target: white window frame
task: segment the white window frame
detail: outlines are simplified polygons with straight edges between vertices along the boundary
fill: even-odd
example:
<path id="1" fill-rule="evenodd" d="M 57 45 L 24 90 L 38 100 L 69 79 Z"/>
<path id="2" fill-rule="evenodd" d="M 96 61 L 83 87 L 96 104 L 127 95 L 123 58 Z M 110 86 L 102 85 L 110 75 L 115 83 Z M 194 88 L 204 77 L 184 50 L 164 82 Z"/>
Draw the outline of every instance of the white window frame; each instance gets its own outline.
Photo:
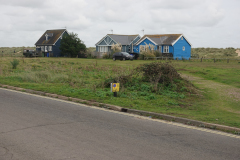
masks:
<path id="1" fill-rule="evenodd" d="M 141 46 L 143 46 L 143 51 L 145 51 L 146 47 L 145 45 L 140 45 L 140 50 L 140 52 L 142 47 Z"/>
<path id="2" fill-rule="evenodd" d="M 45 47 L 44 51 L 47 52 L 48 52 L 48 46 L 45 46 Z"/>
<path id="3" fill-rule="evenodd" d="M 159 52 L 162 53 L 162 46 L 159 46 Z"/>
<path id="4" fill-rule="evenodd" d="M 164 46 L 163 51 L 163 53 L 169 53 L 169 46 Z"/>
<path id="5" fill-rule="evenodd" d="M 129 46 L 128 48 L 128 52 L 130 52 L 131 51 L 131 47 Z"/>
<path id="6" fill-rule="evenodd" d="M 45 37 L 46 35 L 46 41 L 48 41 L 48 35 L 46 33 Z"/>
<path id="7" fill-rule="evenodd" d="M 52 46 L 48 46 L 48 51 L 52 51 Z"/>
<path id="8" fill-rule="evenodd" d="M 184 47 L 183 45 L 182 50 L 185 51 L 185 46 Z"/>
<path id="9" fill-rule="evenodd" d="M 181 37 L 181 40 L 183 40 L 183 37 Z"/>
<path id="10" fill-rule="evenodd" d="M 45 47 L 43 46 L 41 46 L 41 51 L 45 52 L 44 51 Z"/>
<path id="11" fill-rule="evenodd" d="M 102 53 L 107 52 L 108 52 L 108 46 L 99 46 L 99 52 L 104 52 Z"/>

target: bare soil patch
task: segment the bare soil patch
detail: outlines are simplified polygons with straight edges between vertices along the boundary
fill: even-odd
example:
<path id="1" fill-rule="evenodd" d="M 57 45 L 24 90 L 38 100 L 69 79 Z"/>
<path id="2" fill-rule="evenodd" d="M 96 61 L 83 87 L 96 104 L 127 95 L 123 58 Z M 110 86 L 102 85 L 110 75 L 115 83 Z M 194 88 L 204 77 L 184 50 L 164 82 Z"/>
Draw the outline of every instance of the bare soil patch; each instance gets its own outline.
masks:
<path id="1" fill-rule="evenodd" d="M 236 52 L 238 55 L 239 58 L 240 56 L 240 50 L 236 50 Z"/>
<path id="2" fill-rule="evenodd" d="M 203 78 L 193 76 L 189 75 L 180 75 L 184 78 L 188 80 L 193 82 L 193 81 L 197 84 L 201 84 L 201 89 L 208 88 L 217 91 L 220 97 L 225 98 L 231 99 L 233 101 L 240 101 L 240 88 L 238 88 L 228 85 L 216 82 L 210 80 L 206 80 Z"/>

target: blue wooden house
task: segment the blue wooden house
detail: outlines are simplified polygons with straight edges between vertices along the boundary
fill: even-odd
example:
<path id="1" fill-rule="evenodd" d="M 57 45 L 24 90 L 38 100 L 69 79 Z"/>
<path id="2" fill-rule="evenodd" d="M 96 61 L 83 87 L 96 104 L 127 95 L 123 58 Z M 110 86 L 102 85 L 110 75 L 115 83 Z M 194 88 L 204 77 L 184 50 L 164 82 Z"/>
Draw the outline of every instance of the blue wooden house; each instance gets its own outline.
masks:
<path id="1" fill-rule="evenodd" d="M 140 35 L 124 35 L 112 34 L 108 34 L 100 40 L 96 45 L 96 51 L 104 53 L 109 52 L 111 51 L 111 47 L 113 44 L 120 43 L 122 46 L 122 52 L 134 53 L 133 48 L 135 43 L 141 38 Z"/>
<path id="2" fill-rule="evenodd" d="M 142 49 L 144 50 L 146 46 L 146 44 L 148 45 L 150 44 L 154 46 L 154 50 L 156 50 L 163 54 L 163 55 L 173 57 L 175 60 L 176 58 L 180 59 L 184 58 L 187 59 L 191 57 L 191 44 L 186 38 L 183 34 L 161 34 L 157 35 L 144 35 L 134 46 L 133 51 L 136 53 L 140 53 L 140 49 Z"/>
<path id="3" fill-rule="evenodd" d="M 48 57 L 60 57 L 61 55 L 61 50 L 59 49 L 61 40 L 64 35 L 69 35 L 69 34 L 66 29 L 57 29 L 55 30 L 47 30 L 40 38 L 35 44 L 36 46 L 36 51 L 38 52 L 42 52 L 43 56 Z"/>

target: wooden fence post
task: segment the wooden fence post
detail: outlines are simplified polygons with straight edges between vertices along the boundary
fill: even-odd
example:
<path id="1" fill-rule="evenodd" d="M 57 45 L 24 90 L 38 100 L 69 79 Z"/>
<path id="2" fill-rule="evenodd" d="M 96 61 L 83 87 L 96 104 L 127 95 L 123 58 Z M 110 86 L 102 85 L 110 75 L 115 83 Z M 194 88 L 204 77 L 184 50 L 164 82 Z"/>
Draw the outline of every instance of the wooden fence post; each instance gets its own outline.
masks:
<path id="1" fill-rule="evenodd" d="M 227 59 L 227 63 L 229 63 L 229 59 Z"/>

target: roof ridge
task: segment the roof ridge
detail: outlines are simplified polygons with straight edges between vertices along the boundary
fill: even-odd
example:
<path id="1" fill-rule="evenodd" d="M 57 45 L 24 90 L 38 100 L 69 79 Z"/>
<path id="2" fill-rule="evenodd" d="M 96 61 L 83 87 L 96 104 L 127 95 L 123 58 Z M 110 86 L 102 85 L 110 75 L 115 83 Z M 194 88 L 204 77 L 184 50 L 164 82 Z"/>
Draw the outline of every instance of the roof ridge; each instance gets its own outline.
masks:
<path id="1" fill-rule="evenodd" d="M 129 35 L 117 34 L 106 34 L 109 35 L 114 35 L 127 36 L 138 36 L 140 34 L 133 35 Z"/>
<path id="2" fill-rule="evenodd" d="M 153 35 L 157 36 L 158 35 L 183 35 L 181 34 L 146 34 L 143 36 Z"/>
<path id="3" fill-rule="evenodd" d="M 59 30 L 68 30 L 66 29 L 49 29 L 51 30 L 46 30 L 46 31 Z"/>

